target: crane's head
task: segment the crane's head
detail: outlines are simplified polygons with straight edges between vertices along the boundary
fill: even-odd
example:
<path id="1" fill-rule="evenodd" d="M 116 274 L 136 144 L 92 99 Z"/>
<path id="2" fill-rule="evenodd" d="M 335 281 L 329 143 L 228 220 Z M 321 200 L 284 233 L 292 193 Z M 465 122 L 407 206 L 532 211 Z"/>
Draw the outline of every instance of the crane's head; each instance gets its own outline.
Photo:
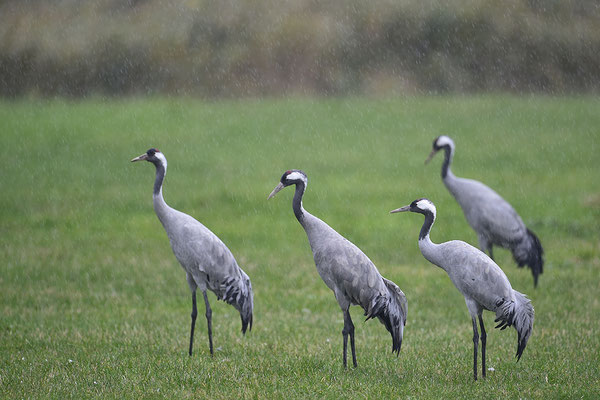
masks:
<path id="1" fill-rule="evenodd" d="M 455 146 L 453 140 L 447 136 L 443 135 L 434 139 L 433 143 L 432 150 L 425 162 L 426 165 L 435 155 L 439 150 L 446 149 L 452 154 L 454 151 Z"/>
<path id="2" fill-rule="evenodd" d="M 306 188 L 307 182 L 307 175 L 303 171 L 296 169 L 292 170 L 289 170 L 284 173 L 281 178 L 279 183 L 273 190 L 268 197 L 269 200 L 276 195 L 280 190 L 288 186 L 297 184 L 302 183 Z"/>
<path id="3" fill-rule="evenodd" d="M 146 160 L 144 161 L 152 162 L 155 166 L 162 165 L 166 169 L 167 165 L 167 161 L 165 156 L 158 149 L 154 148 L 150 148 L 147 152 L 139 156 L 132 159 L 131 162 L 141 161 Z"/>
<path id="4" fill-rule="evenodd" d="M 414 200 L 411 204 L 391 211 L 389 213 L 407 212 L 407 211 L 424 214 L 424 215 L 428 214 L 432 214 L 435 219 L 436 212 L 436 208 L 434 204 L 429 200 L 425 198 Z"/>

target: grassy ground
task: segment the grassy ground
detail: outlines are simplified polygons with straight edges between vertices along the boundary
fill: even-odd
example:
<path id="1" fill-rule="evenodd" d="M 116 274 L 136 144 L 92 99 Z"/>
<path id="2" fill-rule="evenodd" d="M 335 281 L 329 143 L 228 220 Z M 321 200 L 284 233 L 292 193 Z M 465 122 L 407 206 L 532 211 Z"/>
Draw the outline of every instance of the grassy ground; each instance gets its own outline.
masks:
<path id="1" fill-rule="evenodd" d="M 0 398 L 94 397 L 245 398 L 481 397 L 522 398 L 571 397 L 596 398 L 600 396 L 598 279 L 600 275 L 600 100 L 593 98 L 497 97 L 255 101 L 208 103 L 186 99 L 66 102 L 0 102 L 0 255 Z M 476 178 L 490 185 L 512 203 L 546 248 L 546 265 L 538 289 L 533 289 L 531 273 L 517 268 L 507 251 L 496 249 L 496 258 L 516 289 L 529 295 L 537 311 L 533 334 L 520 362 L 515 364 L 516 332 L 493 330 L 493 314 L 484 315 L 488 330 L 488 379 L 472 382 L 472 329 L 464 301 L 444 272 L 422 259 L 416 241 L 423 218 L 412 214 L 388 215 L 388 211 L 425 195 L 436 203 L 439 214 L 431 236 L 435 242 L 456 239 L 477 243 L 459 208 L 440 180 L 441 155 L 424 167 L 433 138 L 442 133 L 452 136 L 457 146 L 453 170 L 457 176 Z M 400 357 L 391 355 L 391 337 L 379 322 L 362 323 L 361 309 L 351 309 L 356 326 L 358 369 L 342 370 L 342 313 L 316 271 L 306 237 L 291 211 L 291 188 L 267 202 L 266 197 L 286 169 L 301 168 L 310 176 L 304 206 L 358 245 L 375 263 L 382 274 L 396 282 L 408 296 L 409 314 Z M 128 161 L 153 146 L 160 148 L 170 161 L 164 192 L 167 203 L 198 218 L 224 240 L 252 280 L 255 293 L 254 329 L 243 338 L 236 311 L 210 294 L 216 355 L 209 357 L 203 306 L 198 319 L 195 356 L 186 356 L 191 302 L 184 274 L 153 211 L 151 197 L 154 167 Z"/>

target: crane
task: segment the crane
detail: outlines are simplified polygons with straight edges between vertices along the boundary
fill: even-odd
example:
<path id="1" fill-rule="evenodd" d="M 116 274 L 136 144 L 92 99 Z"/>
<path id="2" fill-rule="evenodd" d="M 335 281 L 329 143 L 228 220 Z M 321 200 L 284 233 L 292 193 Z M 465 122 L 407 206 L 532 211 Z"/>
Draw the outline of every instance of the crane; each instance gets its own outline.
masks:
<path id="1" fill-rule="evenodd" d="M 512 289 L 510 282 L 502 270 L 493 260 L 480 250 L 462 241 L 454 240 L 438 244 L 433 243 L 430 238 L 430 232 L 436 217 L 436 207 L 430 200 L 423 198 L 415 200 L 409 205 L 391 211 L 391 213 L 404 212 L 408 211 L 423 214 L 425 219 L 419 234 L 418 244 L 421 252 L 428 261 L 446 271 L 454 285 L 463 295 L 472 320 L 473 330 L 474 355 L 473 368 L 474 379 L 477 380 L 477 360 L 479 337 L 477 326 L 478 318 L 481 331 L 482 377 L 486 376 L 485 360 L 486 342 L 487 337 L 482 316 L 483 310 L 495 312 L 496 316 L 495 322 L 500 322 L 496 327 L 502 330 L 512 325 L 516 329 L 518 342 L 516 356 L 519 361 L 531 334 L 534 320 L 534 309 L 529 299 L 524 294 Z"/>
<path id="2" fill-rule="evenodd" d="M 240 313 L 243 333 L 252 328 L 253 314 L 253 293 L 250 280 L 246 273 L 239 267 L 233 255 L 223 242 L 213 233 L 196 219 L 167 205 L 162 194 L 162 187 L 167 168 L 167 160 L 163 153 L 152 147 L 145 153 L 131 160 L 133 162 L 145 160 L 155 165 L 156 173 L 153 194 L 153 202 L 155 213 L 162 224 L 167 234 L 174 254 L 186 273 L 188 284 L 192 294 L 192 305 L 189 355 L 192 355 L 194 331 L 197 314 L 196 289 L 200 289 L 204 297 L 209 341 L 210 354 L 213 355 L 212 325 L 212 312 L 207 295 L 207 288 L 216 295 L 218 300 L 222 300 L 236 308 Z"/>
<path id="3" fill-rule="evenodd" d="M 317 270 L 325 284 L 333 291 L 344 317 L 343 338 L 343 366 L 347 369 L 347 349 L 348 335 L 350 338 L 353 366 L 357 367 L 355 348 L 354 326 L 349 311 L 350 304 L 360 305 L 363 309 L 367 320 L 377 317 L 392 335 L 392 352 L 398 355 L 401 348 L 404 327 L 406 323 L 407 309 L 406 296 L 395 283 L 382 277 L 373 263 L 361 250 L 338 233 L 323 221 L 307 212 L 303 207 L 302 200 L 307 184 L 307 176 L 302 170 L 288 170 L 283 174 L 278 184 L 267 198 L 270 199 L 284 187 L 295 185 L 295 192 L 292 203 L 294 214 L 306 232 L 312 251 Z"/>
<path id="4" fill-rule="evenodd" d="M 534 287 L 537 287 L 539 275 L 543 273 L 543 249 L 539 239 L 531 230 L 526 227 L 521 218 L 510 204 L 489 187 L 478 181 L 455 177 L 450 168 L 455 150 L 455 145 L 452 139 L 443 135 L 436 138 L 433 142 L 433 148 L 425 163 L 429 162 L 438 151 L 444 150 L 445 156 L 441 172 L 442 179 L 446 187 L 458 202 L 470 226 L 477 233 L 480 249 L 488 254 L 493 260 L 493 244 L 510 250 L 519 267 L 526 265 L 530 268 L 534 279 Z"/>

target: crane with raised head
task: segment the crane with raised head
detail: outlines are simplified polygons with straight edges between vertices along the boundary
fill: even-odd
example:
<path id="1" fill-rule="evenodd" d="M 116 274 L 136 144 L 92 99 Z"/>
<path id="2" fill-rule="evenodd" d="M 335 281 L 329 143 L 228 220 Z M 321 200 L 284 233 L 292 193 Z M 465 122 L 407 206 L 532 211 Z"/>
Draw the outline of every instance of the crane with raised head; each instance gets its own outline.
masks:
<path id="1" fill-rule="evenodd" d="M 295 192 L 292 204 L 295 216 L 306 232 L 318 273 L 327 286 L 333 291 L 344 317 L 343 338 L 343 366 L 347 368 L 347 344 L 349 335 L 351 347 L 353 366 L 357 366 L 355 347 L 354 327 L 349 311 L 349 306 L 353 304 L 362 306 L 367 320 L 377 317 L 392 335 L 392 352 L 400 353 L 407 313 L 407 303 L 406 296 L 395 283 L 382 277 L 374 264 L 359 248 L 342 236 L 323 221 L 307 212 L 303 207 L 302 200 L 307 184 L 307 175 L 302 170 L 288 170 L 282 176 L 279 183 L 269 195 L 268 200 L 286 186 L 295 185 Z"/>
<path id="2" fill-rule="evenodd" d="M 216 295 L 218 300 L 222 300 L 236 308 L 240 314 L 243 334 L 252 327 L 253 315 L 253 292 L 249 277 L 238 265 L 230 250 L 215 234 L 194 218 L 167 205 L 162 194 L 162 187 L 167 168 L 167 160 L 163 153 L 152 147 L 145 153 L 131 160 L 133 162 L 146 160 L 156 167 L 156 175 L 153 193 L 153 201 L 154 209 L 167 234 L 174 254 L 186 273 L 188 284 L 192 294 L 192 306 L 189 351 L 189 355 L 192 355 L 194 331 L 197 314 L 196 290 L 200 289 L 204 298 L 208 332 L 210 354 L 213 355 L 212 320 L 212 312 L 207 295 L 207 290 L 211 290 Z"/>
<path id="3" fill-rule="evenodd" d="M 479 248 L 486 253 L 493 259 L 493 244 L 510 250 L 519 267 L 526 265 L 530 268 L 534 279 L 534 286 L 537 286 L 539 276 L 543 271 L 543 250 L 539 238 L 529 229 L 525 225 L 521 218 L 511 205 L 493 190 L 479 181 L 455 177 L 450 168 L 455 150 L 455 145 L 452 139 L 447 136 L 439 136 L 433 142 L 433 148 L 425 163 L 428 163 L 438 151 L 444 150 L 445 156 L 441 171 L 441 176 L 444 184 L 460 205 L 469 224 L 478 236 Z"/>
<path id="4" fill-rule="evenodd" d="M 428 261 L 444 270 L 448 275 L 455 286 L 463 295 L 472 321 L 474 350 L 473 365 L 474 380 L 477 380 L 477 359 L 479 339 L 481 338 L 482 376 L 486 376 L 485 360 L 486 344 L 487 337 L 482 316 L 483 310 L 493 311 L 496 316 L 495 322 L 500 322 L 496 327 L 503 329 L 513 325 L 517 332 L 517 362 L 521 357 L 532 331 L 534 320 L 534 309 L 529 299 L 524 294 L 512 289 L 510 282 L 502 270 L 493 260 L 480 250 L 462 241 L 454 240 L 438 244 L 432 242 L 430 238 L 430 232 L 436 217 L 436 207 L 430 200 L 423 198 L 415 200 L 409 205 L 391 211 L 391 213 L 404 212 L 408 211 L 423 214 L 425 219 L 419 234 L 418 244 L 421 252 Z M 481 336 L 479 336 L 477 326 L 477 318 L 481 329 Z"/>

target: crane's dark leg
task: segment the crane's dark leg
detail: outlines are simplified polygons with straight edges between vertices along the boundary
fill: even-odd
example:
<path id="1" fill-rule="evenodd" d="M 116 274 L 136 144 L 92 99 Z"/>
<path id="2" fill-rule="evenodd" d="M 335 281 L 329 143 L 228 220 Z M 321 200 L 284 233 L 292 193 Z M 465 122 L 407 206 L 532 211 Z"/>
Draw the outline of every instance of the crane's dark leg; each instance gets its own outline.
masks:
<path id="1" fill-rule="evenodd" d="M 492 242 L 488 240 L 485 236 L 479 236 L 479 244 L 480 250 L 487 253 L 492 260 L 493 260 L 493 246 Z"/>
<path id="2" fill-rule="evenodd" d="M 486 370 L 485 366 L 486 358 L 486 337 L 487 337 L 483 321 L 482 316 L 480 313 L 478 316 L 481 332 L 482 355 L 482 377 L 485 378 L 486 376 Z"/>
<path id="3" fill-rule="evenodd" d="M 213 350 L 212 329 L 212 310 L 209 303 L 206 291 L 203 292 L 204 302 L 205 300 L 206 316 L 208 329 L 209 343 L 210 353 L 212 357 L 213 354 Z"/>
<path id="4" fill-rule="evenodd" d="M 474 379 L 477 380 L 477 357 L 478 349 L 479 337 L 477 329 L 477 324 L 476 319 L 473 315 L 472 319 L 473 327 L 473 332 L 474 354 L 473 369 L 474 375 Z"/>
<path id="5" fill-rule="evenodd" d="M 189 356 L 192 356 L 193 344 L 193 339 L 194 335 L 195 325 L 197 314 L 196 290 L 192 291 L 192 305 L 193 307 L 191 315 L 191 330 L 190 335 L 189 352 Z"/>
<path id="6" fill-rule="evenodd" d="M 344 368 L 347 368 L 347 347 L 348 335 L 350 335 L 351 349 L 352 352 L 353 366 L 357 368 L 357 363 L 356 358 L 355 349 L 354 326 L 350 316 L 349 310 L 344 310 L 344 327 L 342 331 L 343 337 L 343 358 Z"/>

